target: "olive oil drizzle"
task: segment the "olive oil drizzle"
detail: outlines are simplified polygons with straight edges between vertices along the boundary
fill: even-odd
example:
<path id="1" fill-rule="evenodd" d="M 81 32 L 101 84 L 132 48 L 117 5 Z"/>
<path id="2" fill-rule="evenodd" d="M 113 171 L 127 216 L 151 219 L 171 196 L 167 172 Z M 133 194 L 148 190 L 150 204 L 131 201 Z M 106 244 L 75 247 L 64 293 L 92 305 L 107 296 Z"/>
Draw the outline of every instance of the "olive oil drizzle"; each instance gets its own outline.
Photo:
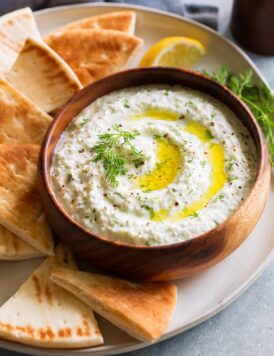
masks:
<path id="1" fill-rule="evenodd" d="M 137 178 L 135 183 L 143 190 L 150 191 L 163 189 L 171 183 L 173 182 L 177 175 L 180 167 L 181 156 L 179 148 L 175 145 L 171 143 L 167 140 L 163 138 L 156 139 L 157 151 L 156 155 L 157 157 L 157 161 L 153 170 L 144 175 Z"/>
<path id="2" fill-rule="evenodd" d="M 197 211 L 202 210 L 224 185 L 227 181 L 227 175 L 225 169 L 225 162 L 224 149 L 223 145 L 211 141 L 213 136 L 209 134 L 209 130 L 199 123 L 195 121 L 189 121 L 183 130 L 195 136 L 202 142 L 208 153 L 207 158 L 208 162 L 211 166 L 210 184 L 206 192 L 204 192 L 200 198 L 180 211 L 171 215 L 169 209 L 163 209 L 156 211 L 152 219 L 154 221 L 161 221 L 165 219 L 176 221 L 190 217 L 198 217 Z M 148 190 L 157 190 L 162 189 L 170 184 L 176 177 L 180 168 L 181 156 L 178 146 L 172 144 L 167 140 L 163 138 L 157 138 L 157 161 L 154 169 L 150 172 L 136 179 L 136 184 L 145 191 Z M 156 120 L 176 121 L 180 118 L 178 114 L 164 110 L 150 109 L 141 114 L 133 115 L 129 120 L 138 120 L 146 118 Z M 160 163 L 165 161 L 165 165 Z"/>
<path id="3" fill-rule="evenodd" d="M 207 155 L 208 161 L 211 166 L 210 184 L 207 190 L 197 201 L 190 204 L 186 208 L 175 214 L 169 217 L 172 221 L 176 221 L 192 216 L 207 205 L 209 202 L 218 192 L 224 185 L 227 181 L 227 176 L 225 170 L 225 164 L 224 149 L 222 145 L 217 143 L 209 143 L 206 133 L 206 129 L 201 125 L 196 122 L 191 122 L 186 126 L 186 131 L 192 134 L 197 136 L 205 145 L 208 145 L 207 150 L 208 154 Z M 157 211 L 154 218 L 157 219 Z"/>

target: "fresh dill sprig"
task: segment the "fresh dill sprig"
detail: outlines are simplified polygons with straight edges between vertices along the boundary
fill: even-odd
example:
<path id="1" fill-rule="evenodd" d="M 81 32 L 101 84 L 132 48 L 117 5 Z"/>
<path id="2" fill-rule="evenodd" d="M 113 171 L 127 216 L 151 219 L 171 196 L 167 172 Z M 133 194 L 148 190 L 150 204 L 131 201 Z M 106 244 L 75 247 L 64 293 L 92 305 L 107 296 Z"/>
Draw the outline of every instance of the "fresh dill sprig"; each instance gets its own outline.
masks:
<path id="1" fill-rule="evenodd" d="M 94 162 L 102 161 L 103 166 L 105 175 L 107 180 L 112 186 L 117 187 L 118 185 L 117 177 L 122 176 L 126 174 L 128 170 L 125 163 L 130 163 L 132 162 L 135 166 L 137 168 L 144 163 L 144 157 L 143 153 L 136 148 L 131 142 L 140 134 L 138 133 L 132 133 L 128 131 L 123 131 L 118 125 L 113 126 L 114 132 L 109 132 L 101 134 L 98 137 L 99 139 L 95 146 L 91 150 L 95 155 L 93 159 Z M 126 146 L 130 152 L 129 156 L 124 153 L 122 148 Z"/>
<path id="2" fill-rule="evenodd" d="M 271 162 L 272 166 L 274 166 L 274 136 L 273 132 L 274 122 L 273 120 L 274 116 L 274 96 L 269 87 L 264 83 L 256 83 L 253 77 L 253 72 L 249 69 L 242 73 L 236 74 L 230 71 L 226 66 L 222 66 L 218 71 L 212 73 L 204 72 L 204 74 L 224 85 L 225 85 L 236 94 L 247 104 L 253 113 L 262 129 L 268 144 Z"/>

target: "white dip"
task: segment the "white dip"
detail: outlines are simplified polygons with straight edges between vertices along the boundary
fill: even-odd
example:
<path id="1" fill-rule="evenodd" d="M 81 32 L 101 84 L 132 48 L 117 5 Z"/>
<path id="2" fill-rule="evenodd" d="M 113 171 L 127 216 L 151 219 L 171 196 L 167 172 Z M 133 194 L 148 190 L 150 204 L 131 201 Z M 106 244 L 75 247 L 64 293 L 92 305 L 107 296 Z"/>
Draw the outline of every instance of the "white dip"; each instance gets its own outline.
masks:
<path id="1" fill-rule="evenodd" d="M 82 226 L 93 233 L 97 233 L 109 239 L 126 243 L 141 245 L 154 245 L 167 244 L 190 239 L 217 226 L 236 210 L 249 193 L 255 180 L 257 168 L 257 155 L 254 143 L 247 130 L 232 112 L 224 105 L 211 97 L 200 92 L 180 87 L 158 86 L 154 85 L 127 89 L 115 92 L 98 99 L 81 112 L 70 124 L 63 134 L 55 150 L 51 171 L 52 183 L 57 199 L 70 216 Z M 104 161 L 109 146 L 103 144 L 110 138 L 119 137 L 113 147 L 114 153 L 124 160 L 121 174 L 114 176 L 114 180 L 107 179 L 106 174 L 111 175 L 113 167 L 109 163 L 110 156 Z M 125 131 L 134 135 L 128 142 L 123 144 Z M 134 160 L 139 157 L 139 165 Z M 97 156 L 102 150 L 104 155 Z M 109 136 L 100 136 L 107 132 Z"/>

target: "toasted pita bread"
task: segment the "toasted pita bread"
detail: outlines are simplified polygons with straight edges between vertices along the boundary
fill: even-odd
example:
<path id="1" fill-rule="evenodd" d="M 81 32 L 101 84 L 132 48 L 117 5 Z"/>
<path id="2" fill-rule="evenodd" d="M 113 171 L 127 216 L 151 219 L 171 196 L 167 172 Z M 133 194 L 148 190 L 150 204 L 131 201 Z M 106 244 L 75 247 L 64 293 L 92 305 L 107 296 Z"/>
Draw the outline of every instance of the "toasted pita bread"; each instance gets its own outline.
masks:
<path id="1" fill-rule="evenodd" d="M 42 253 L 36 250 L 2 226 L 0 224 L 0 260 L 8 260 L 12 261 L 28 259 L 38 257 L 43 255 Z"/>
<path id="2" fill-rule="evenodd" d="M 75 30 L 51 36 L 48 42 L 49 46 L 59 54 L 70 66 L 74 71 L 83 85 L 86 85 L 90 83 L 125 67 L 142 44 L 142 40 L 134 36 L 129 35 L 122 32 L 111 30 Z"/>
<path id="3" fill-rule="evenodd" d="M 6 74 L 5 79 L 30 99 L 30 100 L 44 111 L 51 112 L 55 110 L 65 103 L 69 99 L 78 91 L 83 87 L 77 77 L 70 67 L 47 45 L 30 38 L 26 42 L 16 61 L 10 71 Z"/>
<path id="4" fill-rule="evenodd" d="M 53 255 L 53 241 L 51 231 L 44 215 L 41 201 L 37 186 L 37 164 L 40 145 L 25 144 L 11 145 L 0 144 L 0 224 L 2 225 L 33 247 L 44 254 Z"/>
<path id="5" fill-rule="evenodd" d="M 56 257 L 48 257 L 34 272 L 12 297 L 0 308 L 0 337 L 28 345 L 46 348 L 71 348 L 88 347 L 103 344 L 103 339 L 90 308 L 66 291 L 50 281 L 49 276 L 52 269 L 57 267 L 76 268 L 75 262 L 67 249 L 63 246 L 58 246 L 56 253 Z"/>
<path id="6" fill-rule="evenodd" d="M 91 307 L 91 309 L 101 315 L 112 323 L 126 332 L 133 337 L 146 342 L 152 342 L 159 338 L 163 333 L 170 321 L 176 302 L 176 296 L 177 290 L 176 286 L 170 283 L 134 283 L 112 277 L 92 273 L 76 271 L 71 271 L 64 269 L 57 269 L 52 272 L 51 276 L 51 280 L 67 290 Z"/>
<path id="7" fill-rule="evenodd" d="M 50 38 L 51 35 L 58 34 L 68 31 L 72 30 L 87 29 L 96 29 L 115 30 L 123 32 L 134 35 L 135 29 L 136 20 L 136 16 L 135 12 L 131 11 L 119 11 L 117 12 L 113 12 L 91 17 L 86 18 L 76 21 L 70 23 L 53 31 L 47 36 L 43 39 L 47 42 Z"/>
<path id="8" fill-rule="evenodd" d="M 41 37 L 32 13 L 31 8 L 23 8 L 25 9 L 18 10 L 5 15 L 0 18 L 0 73 L 4 73 L 8 71 L 12 66 L 16 60 L 17 56 L 23 47 L 25 41 L 27 37 L 31 36 L 41 41 Z"/>
<path id="9" fill-rule="evenodd" d="M 32 143 L 41 144 L 43 140 L 46 131 L 52 120 L 50 116 L 49 116 L 37 107 L 28 99 L 12 86 L 3 80 L 0 80 L 0 144 L 5 143 Z"/>

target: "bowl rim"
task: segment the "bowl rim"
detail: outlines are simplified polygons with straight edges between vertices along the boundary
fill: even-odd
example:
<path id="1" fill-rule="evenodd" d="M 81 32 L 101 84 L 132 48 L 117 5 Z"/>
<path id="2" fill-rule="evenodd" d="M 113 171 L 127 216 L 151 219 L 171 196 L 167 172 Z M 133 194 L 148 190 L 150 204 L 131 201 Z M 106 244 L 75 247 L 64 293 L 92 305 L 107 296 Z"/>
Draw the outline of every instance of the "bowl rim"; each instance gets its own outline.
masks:
<path id="1" fill-rule="evenodd" d="M 82 89 L 74 95 L 58 110 L 45 135 L 40 152 L 39 159 L 38 169 L 40 173 L 44 187 L 51 202 L 68 223 L 91 238 L 97 239 L 101 242 L 124 249 L 135 250 L 171 250 L 187 246 L 192 243 L 205 238 L 221 229 L 230 220 L 248 203 L 260 179 L 263 175 L 265 165 L 270 166 L 268 150 L 264 136 L 258 123 L 252 112 L 249 108 L 238 96 L 225 86 L 199 72 L 192 70 L 187 70 L 175 67 L 168 67 L 159 66 L 155 67 L 139 67 L 123 70 L 107 76 L 92 83 Z M 87 230 L 71 217 L 59 203 L 50 182 L 50 170 L 52 162 L 49 165 L 49 170 L 46 169 L 47 161 L 52 159 L 52 155 L 48 155 L 47 153 L 51 140 L 54 135 L 57 122 L 62 119 L 62 115 L 69 106 L 98 85 L 110 80 L 114 77 L 121 76 L 127 76 L 137 72 L 156 72 L 163 71 L 176 73 L 181 72 L 194 77 L 198 77 L 205 82 L 207 82 L 214 86 L 220 91 L 226 92 L 241 108 L 246 114 L 254 128 L 255 135 L 257 135 L 258 147 L 256 147 L 258 158 L 258 163 L 256 177 L 248 195 L 235 211 L 231 214 L 220 224 L 209 230 L 190 239 L 167 244 L 155 245 L 148 246 L 144 245 L 137 245 L 111 240 L 105 237 Z M 64 130 L 56 136 L 54 148 L 55 148 Z M 99 98 L 107 94 L 99 96 L 88 104 L 89 105 Z M 221 99 L 216 98 L 210 94 L 206 94 L 211 96 L 222 103 Z M 79 113 L 84 110 L 88 106 L 84 106 Z M 223 103 L 232 111 L 233 111 L 228 105 Z M 75 118 L 74 115 L 69 122 Z M 125 87 L 121 90 L 128 88 L 126 85 Z"/>

